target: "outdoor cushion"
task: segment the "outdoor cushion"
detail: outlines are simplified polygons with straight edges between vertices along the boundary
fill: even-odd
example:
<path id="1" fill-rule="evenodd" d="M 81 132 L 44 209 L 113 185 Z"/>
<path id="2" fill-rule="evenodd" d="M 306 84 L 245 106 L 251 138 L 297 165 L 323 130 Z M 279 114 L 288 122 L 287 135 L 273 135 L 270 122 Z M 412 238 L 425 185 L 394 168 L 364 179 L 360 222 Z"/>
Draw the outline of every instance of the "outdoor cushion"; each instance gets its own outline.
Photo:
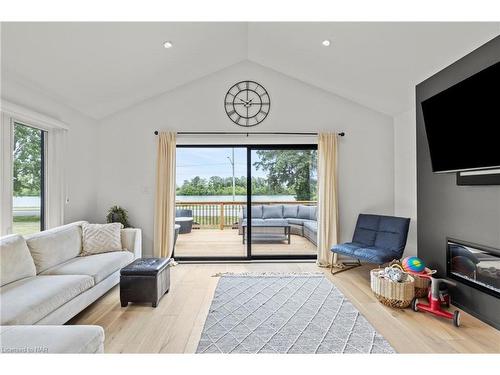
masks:
<path id="1" fill-rule="evenodd" d="M 298 213 L 297 218 L 310 220 L 314 218 L 314 211 L 315 207 L 313 206 L 309 206 L 299 205 L 298 208 Z"/>
<path id="2" fill-rule="evenodd" d="M 307 219 L 291 218 L 287 218 L 288 223 L 290 224 L 299 225 L 303 225 L 306 220 L 307 222 Z"/>
<path id="3" fill-rule="evenodd" d="M 102 353 L 104 348 L 104 331 L 102 327 L 93 325 L 10 325 L 0 327 L 0 352 L 5 353 L 39 353 L 43 354 L 48 353 Z M 33 351 L 36 349 L 40 351 Z"/>
<path id="4" fill-rule="evenodd" d="M 0 239 L 0 286 L 28 277 L 36 276 L 36 270 L 34 262 L 26 243 L 25 239 L 19 235 L 9 235 Z"/>
<path id="5" fill-rule="evenodd" d="M 317 221 L 307 220 L 309 221 L 304 221 L 304 228 L 306 228 L 313 232 L 317 232 Z"/>
<path id="6" fill-rule="evenodd" d="M 134 255 L 128 251 L 116 251 L 81 257 L 77 257 L 43 272 L 44 275 L 86 275 L 90 276 L 94 279 L 94 283 L 97 284 L 112 274 L 130 263 L 134 260 Z"/>
<path id="7" fill-rule="evenodd" d="M 311 213 L 310 218 L 312 220 L 317 221 L 317 206 L 312 206 L 312 209 L 310 213 Z"/>
<path id="8" fill-rule="evenodd" d="M 296 218 L 298 213 L 298 205 L 292 204 L 285 204 L 283 207 L 283 217 L 286 218 Z"/>
<path id="9" fill-rule="evenodd" d="M 85 291 L 93 287 L 94 282 L 92 277 L 84 275 L 56 275 L 52 276 L 36 276 L 16 281 L 6 285 L 0 288 L 0 299 L 2 303 L 2 307 L 0 313 L 0 325 L 25 325 L 34 324 L 46 316 Z"/>
<path id="10" fill-rule="evenodd" d="M 265 223 L 265 220 L 263 219 L 258 219 L 260 218 L 254 219 L 252 217 L 252 223 L 255 224 L 261 224 Z M 247 224 L 247 219 L 245 219 L 241 222 L 245 225 Z"/>
<path id="11" fill-rule="evenodd" d="M 251 212 L 253 220 L 255 218 L 262 218 L 263 210 L 263 209 L 262 205 L 254 205 L 256 206 L 252 206 L 252 210 Z M 247 216 L 247 209 L 245 206 L 243 209 L 243 217 L 246 218 Z"/>
<path id="12" fill-rule="evenodd" d="M 273 223 L 283 225 L 289 225 L 288 220 L 281 218 L 270 218 L 268 219 L 263 219 L 263 222 L 266 223 Z"/>
<path id="13" fill-rule="evenodd" d="M 32 256 L 38 273 L 42 272 L 47 269 L 62 263 L 79 255 L 82 248 L 82 234 L 81 225 L 85 222 L 78 222 L 51 229 L 27 236 L 25 236 L 27 244 Z"/>
<path id="14" fill-rule="evenodd" d="M 263 211 L 262 218 L 266 219 L 273 218 L 283 218 L 283 206 L 281 205 L 264 205 L 263 207 Z"/>

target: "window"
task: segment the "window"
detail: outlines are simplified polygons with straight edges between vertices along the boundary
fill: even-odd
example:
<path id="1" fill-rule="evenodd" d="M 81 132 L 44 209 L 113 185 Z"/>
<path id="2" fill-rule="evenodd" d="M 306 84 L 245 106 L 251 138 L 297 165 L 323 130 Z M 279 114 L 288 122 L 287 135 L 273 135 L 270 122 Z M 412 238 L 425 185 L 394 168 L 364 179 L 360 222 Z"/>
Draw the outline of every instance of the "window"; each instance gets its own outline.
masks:
<path id="1" fill-rule="evenodd" d="M 68 127 L 65 123 L 29 109 L 3 100 L 0 115 L 1 124 L 0 131 L 0 236 L 7 235 L 12 233 L 27 234 L 38 232 L 42 230 L 59 226 L 64 224 L 64 213 L 67 196 L 65 176 L 66 164 L 65 156 L 66 152 Z"/>
<path id="2" fill-rule="evenodd" d="M 13 128 L 12 181 L 12 233 L 21 234 L 31 234 L 45 229 L 44 200 L 45 196 L 44 192 L 45 188 L 45 144 L 46 132 L 42 130 L 19 123 L 15 122 Z"/>

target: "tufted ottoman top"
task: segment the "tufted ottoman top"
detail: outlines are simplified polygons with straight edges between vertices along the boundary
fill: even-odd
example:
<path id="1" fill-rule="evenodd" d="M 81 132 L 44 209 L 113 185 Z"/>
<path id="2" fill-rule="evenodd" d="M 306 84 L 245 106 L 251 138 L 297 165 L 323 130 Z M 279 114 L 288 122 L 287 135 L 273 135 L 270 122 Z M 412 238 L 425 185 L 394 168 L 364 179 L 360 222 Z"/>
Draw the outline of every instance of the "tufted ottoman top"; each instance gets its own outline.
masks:
<path id="1" fill-rule="evenodd" d="M 165 268 L 171 262 L 171 258 L 140 258 L 120 270 L 120 275 L 132 275 L 153 276 L 157 274 Z"/>

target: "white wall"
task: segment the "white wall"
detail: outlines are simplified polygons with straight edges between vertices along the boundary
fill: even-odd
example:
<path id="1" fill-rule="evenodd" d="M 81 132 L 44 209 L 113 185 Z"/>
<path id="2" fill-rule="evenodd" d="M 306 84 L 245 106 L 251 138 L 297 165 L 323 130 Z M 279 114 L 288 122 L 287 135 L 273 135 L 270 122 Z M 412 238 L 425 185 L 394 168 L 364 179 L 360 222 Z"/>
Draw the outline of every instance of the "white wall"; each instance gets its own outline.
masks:
<path id="1" fill-rule="evenodd" d="M 97 149 L 96 136 L 97 122 L 72 109 L 49 97 L 39 89 L 28 84 L 12 78 L 7 74 L 2 74 L 2 88 L 1 97 L 6 100 L 51 117 L 68 124 L 68 144 L 66 161 L 67 165 L 67 176 L 69 201 L 65 207 L 65 223 L 80 220 L 86 220 L 95 221 L 97 188 L 95 183 L 96 175 Z"/>
<path id="2" fill-rule="evenodd" d="M 394 117 L 394 160 L 395 184 L 394 199 L 395 215 L 411 218 L 411 224 L 404 256 L 417 255 L 417 209 L 416 186 L 416 120 L 415 107 Z"/>
<path id="3" fill-rule="evenodd" d="M 394 135 L 392 118 L 254 63 L 245 61 L 137 105 L 103 120 L 98 130 L 99 144 L 98 203 L 96 217 L 103 218 L 106 210 L 111 205 L 118 204 L 129 210 L 131 224 L 143 229 L 144 254 L 150 255 L 152 251 L 156 144 L 153 130 L 198 131 L 236 131 L 243 130 L 232 123 L 225 114 L 223 104 L 225 94 L 230 86 L 236 82 L 248 79 L 261 83 L 268 91 L 271 97 L 271 110 L 267 119 L 254 130 L 265 131 L 345 131 L 347 136 L 341 139 L 339 152 L 341 241 L 350 241 L 358 213 L 367 212 L 394 214 Z M 311 138 L 304 139 L 249 137 L 236 138 L 210 137 L 186 137 L 179 138 L 179 143 L 247 143 L 314 142 Z"/>

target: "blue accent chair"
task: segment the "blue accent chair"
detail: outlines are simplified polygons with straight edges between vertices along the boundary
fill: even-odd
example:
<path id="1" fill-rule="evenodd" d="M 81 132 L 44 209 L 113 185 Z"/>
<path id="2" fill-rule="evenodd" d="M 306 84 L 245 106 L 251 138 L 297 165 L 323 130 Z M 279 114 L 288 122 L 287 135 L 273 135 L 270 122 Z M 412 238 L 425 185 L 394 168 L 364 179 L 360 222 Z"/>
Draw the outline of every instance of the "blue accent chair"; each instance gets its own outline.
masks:
<path id="1" fill-rule="evenodd" d="M 332 254 L 336 253 L 357 259 L 357 263 L 346 265 L 349 267 L 341 268 L 338 272 L 333 272 L 332 266 L 332 273 L 338 273 L 361 265 L 360 260 L 380 265 L 391 261 L 395 259 L 400 260 L 406 245 L 410 221 L 409 217 L 407 218 L 368 214 L 360 214 L 358 218 L 352 241 L 350 242 L 336 245 L 331 248 Z"/>

